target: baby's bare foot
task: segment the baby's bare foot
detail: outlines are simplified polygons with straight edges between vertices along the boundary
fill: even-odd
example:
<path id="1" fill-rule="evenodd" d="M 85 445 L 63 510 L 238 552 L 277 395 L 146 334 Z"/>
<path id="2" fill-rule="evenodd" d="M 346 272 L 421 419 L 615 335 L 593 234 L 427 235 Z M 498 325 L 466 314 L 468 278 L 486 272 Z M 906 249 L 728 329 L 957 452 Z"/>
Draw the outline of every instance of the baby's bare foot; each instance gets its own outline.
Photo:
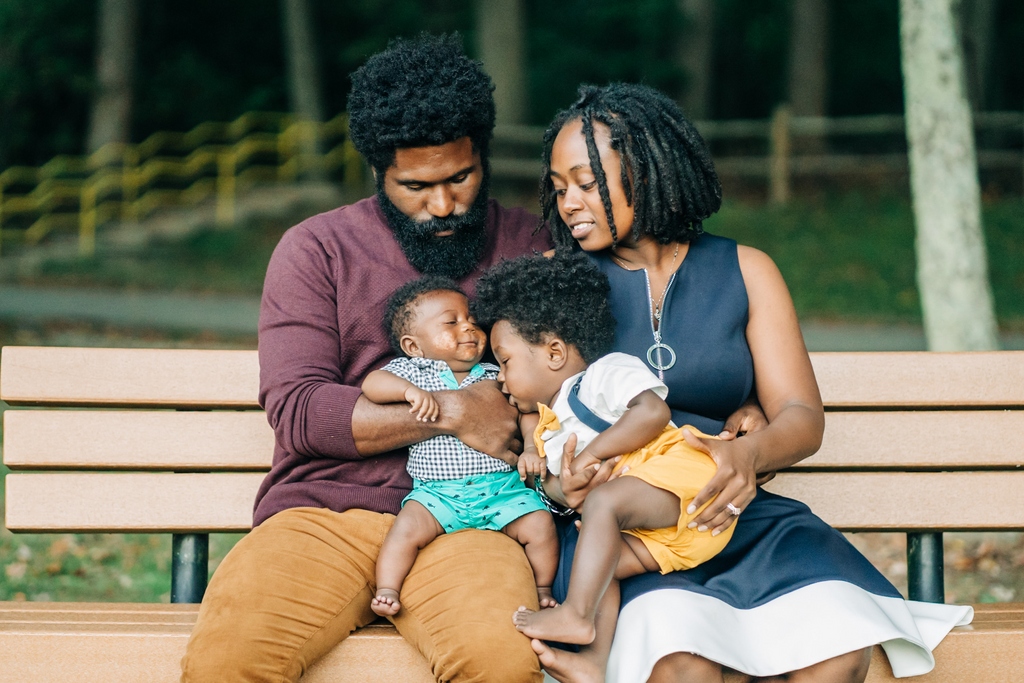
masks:
<path id="1" fill-rule="evenodd" d="M 541 609 L 552 608 L 557 606 L 558 604 L 553 596 L 551 587 L 538 587 L 538 593 L 539 605 Z"/>
<path id="2" fill-rule="evenodd" d="M 378 589 L 375 597 L 371 602 L 371 608 L 373 612 L 379 616 L 394 616 L 401 608 L 398 591 L 391 589 Z"/>
<path id="3" fill-rule="evenodd" d="M 532 642 L 532 648 L 538 656 L 542 667 L 550 676 L 562 683 L 604 683 L 604 672 L 593 660 L 582 655 L 550 648 L 542 641 L 535 639 Z"/>
<path id="4" fill-rule="evenodd" d="M 592 643 L 596 635 L 593 622 L 589 621 L 574 613 L 564 605 L 536 612 L 521 606 L 513 616 L 513 621 L 517 630 L 532 638 L 563 643 L 584 645 Z"/>

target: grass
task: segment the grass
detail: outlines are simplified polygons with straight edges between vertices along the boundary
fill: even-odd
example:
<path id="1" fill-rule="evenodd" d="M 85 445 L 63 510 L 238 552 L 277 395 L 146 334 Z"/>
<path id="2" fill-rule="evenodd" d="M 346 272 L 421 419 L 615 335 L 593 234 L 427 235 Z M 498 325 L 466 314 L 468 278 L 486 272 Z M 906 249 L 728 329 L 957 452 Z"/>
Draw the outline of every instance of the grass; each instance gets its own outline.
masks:
<path id="1" fill-rule="evenodd" d="M 706 224 L 708 230 L 764 250 L 775 259 L 786 278 L 802 318 L 878 323 L 919 323 L 919 303 L 914 279 L 913 222 L 909 204 L 903 199 L 850 195 L 774 208 L 730 202 Z M 14 534 L 3 528 L 0 532 L 0 600 L 111 601 L 161 602 L 169 600 L 170 535 Z M 19 277 L 23 284 L 74 287 L 103 287 L 259 294 L 268 258 L 283 231 L 314 211 L 305 213 L 276 220 L 254 221 L 228 230 L 204 229 L 180 241 L 162 241 L 142 255 L 103 253 L 91 260 L 47 260 L 32 274 Z M 1017 533 L 959 533 L 946 535 L 947 602 L 1005 602 L 1024 596 L 1024 535 Z M 1024 329 L 1024 232 L 1021 228 L 1024 201 L 1003 200 L 985 204 L 984 217 L 996 311 L 1004 329 Z M 0 344 L 255 348 L 254 338 L 221 338 L 210 335 L 174 335 L 158 331 L 126 330 L 88 324 L 49 324 L 23 328 L 0 322 Z M 851 540 L 905 595 L 906 587 L 905 538 L 899 534 L 849 534 Z M 238 534 L 211 534 L 211 571 L 239 538 Z"/>

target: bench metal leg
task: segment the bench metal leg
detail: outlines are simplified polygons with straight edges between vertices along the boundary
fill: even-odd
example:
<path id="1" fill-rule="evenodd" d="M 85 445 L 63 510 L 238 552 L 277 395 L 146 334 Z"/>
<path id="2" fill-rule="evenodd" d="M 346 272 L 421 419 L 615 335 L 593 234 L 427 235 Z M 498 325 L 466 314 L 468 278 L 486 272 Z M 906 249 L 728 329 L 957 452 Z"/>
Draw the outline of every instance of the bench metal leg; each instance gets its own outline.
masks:
<path id="1" fill-rule="evenodd" d="M 944 603 L 945 598 L 944 585 L 943 533 L 907 533 L 908 577 L 908 591 L 910 600 L 938 603 Z"/>
<path id="2" fill-rule="evenodd" d="M 200 603 L 207 587 L 209 548 L 209 534 L 172 534 L 171 603 Z"/>

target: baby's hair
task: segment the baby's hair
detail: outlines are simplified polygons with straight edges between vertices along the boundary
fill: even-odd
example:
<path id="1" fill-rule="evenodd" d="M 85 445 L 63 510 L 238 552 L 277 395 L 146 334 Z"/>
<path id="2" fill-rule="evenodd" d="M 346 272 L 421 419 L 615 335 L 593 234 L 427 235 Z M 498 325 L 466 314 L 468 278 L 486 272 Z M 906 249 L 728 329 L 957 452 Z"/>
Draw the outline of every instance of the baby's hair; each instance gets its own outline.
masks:
<path id="1" fill-rule="evenodd" d="M 487 270 L 477 283 L 477 298 L 473 305 L 474 315 L 480 325 L 488 329 L 500 320 L 506 320 L 526 342 L 534 345 L 542 343 L 551 335 L 575 347 L 587 364 L 612 351 L 616 324 L 608 300 L 610 286 L 607 277 L 583 254 L 563 254 L 550 258 L 539 256 L 524 256 L 501 263 Z"/>
<path id="2" fill-rule="evenodd" d="M 400 356 L 406 355 L 401 347 L 401 339 L 403 335 L 408 334 L 416 302 L 423 295 L 436 291 L 449 291 L 465 295 L 456 282 L 450 278 L 434 275 L 428 275 L 412 281 L 398 288 L 389 298 L 384 317 L 384 324 L 393 350 Z"/>

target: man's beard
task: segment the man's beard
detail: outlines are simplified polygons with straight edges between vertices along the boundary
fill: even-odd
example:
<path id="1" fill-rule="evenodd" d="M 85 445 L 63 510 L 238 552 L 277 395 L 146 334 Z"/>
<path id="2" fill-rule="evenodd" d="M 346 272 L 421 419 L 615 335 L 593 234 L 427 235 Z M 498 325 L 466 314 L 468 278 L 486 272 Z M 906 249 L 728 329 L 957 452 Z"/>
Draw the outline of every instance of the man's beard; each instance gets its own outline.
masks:
<path id="1" fill-rule="evenodd" d="M 486 224 L 487 220 L 489 174 L 486 169 L 476 198 L 466 213 L 458 216 L 453 214 L 442 218 L 433 218 L 425 222 L 417 222 L 400 211 L 387 196 L 383 186 L 383 173 L 377 176 L 377 201 L 403 252 L 413 267 L 422 274 L 441 275 L 458 281 L 470 274 L 479 263 L 487 240 Z M 449 230 L 454 232 L 448 236 L 438 237 L 436 233 Z"/>

